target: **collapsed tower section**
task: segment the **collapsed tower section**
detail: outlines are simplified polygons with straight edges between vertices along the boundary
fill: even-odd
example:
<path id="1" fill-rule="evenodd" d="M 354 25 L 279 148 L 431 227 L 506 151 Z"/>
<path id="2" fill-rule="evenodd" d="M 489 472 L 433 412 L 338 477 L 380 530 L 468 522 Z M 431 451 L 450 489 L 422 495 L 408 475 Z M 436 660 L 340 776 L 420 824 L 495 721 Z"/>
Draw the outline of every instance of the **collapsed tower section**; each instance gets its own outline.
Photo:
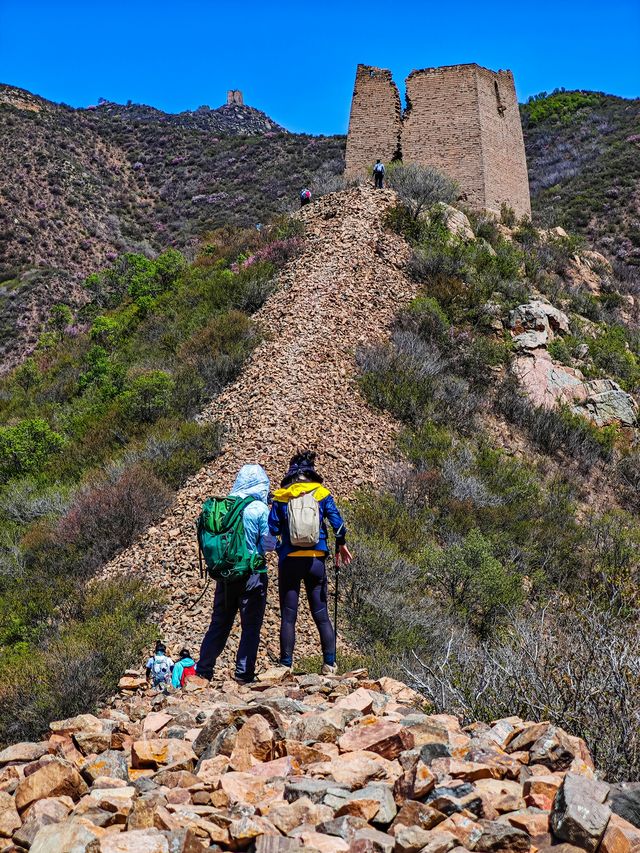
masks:
<path id="1" fill-rule="evenodd" d="M 513 75 L 510 71 L 495 72 L 472 63 L 412 71 L 406 82 L 407 110 L 393 113 L 389 106 L 399 99 L 398 91 L 388 71 L 361 65 L 357 68 L 347 143 L 346 176 L 361 174 L 378 158 L 388 162 L 395 157 L 405 162 L 434 167 L 455 179 L 461 188 L 462 197 L 470 206 L 498 211 L 503 203 L 509 204 L 519 216 L 531 214 L 526 157 Z"/>
<path id="2" fill-rule="evenodd" d="M 366 65 L 358 65 L 352 101 L 346 152 L 346 167 L 347 175 L 353 175 L 364 171 L 378 159 L 389 162 L 400 157 L 400 138 L 402 122 L 402 112 L 400 95 L 390 71 Z"/>

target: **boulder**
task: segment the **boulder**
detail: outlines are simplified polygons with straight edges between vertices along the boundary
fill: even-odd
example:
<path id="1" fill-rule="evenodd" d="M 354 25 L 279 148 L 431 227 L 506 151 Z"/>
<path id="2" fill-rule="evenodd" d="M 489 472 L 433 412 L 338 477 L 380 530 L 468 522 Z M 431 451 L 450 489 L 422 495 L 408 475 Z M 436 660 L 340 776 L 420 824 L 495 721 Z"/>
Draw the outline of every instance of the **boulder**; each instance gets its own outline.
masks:
<path id="1" fill-rule="evenodd" d="M 550 304 L 539 300 L 532 300 L 528 303 L 523 304 L 512 310 L 509 315 L 509 325 L 512 330 L 514 345 L 521 349 L 535 349 L 541 347 L 545 347 L 554 334 L 568 334 L 570 327 L 569 318 L 561 311 Z"/>
<path id="2" fill-rule="evenodd" d="M 11 745 L 0 751 L 0 766 L 10 763 L 24 763 L 37 760 L 48 753 L 49 749 L 49 744 L 47 740 L 42 742 L 22 742 Z"/>
<path id="3" fill-rule="evenodd" d="M 273 757 L 274 741 L 274 733 L 266 719 L 257 713 L 256 715 L 250 717 L 240 730 L 237 736 L 230 759 L 230 766 L 237 771 L 245 771 L 258 762 L 268 761 Z"/>
<path id="4" fill-rule="evenodd" d="M 638 853 L 640 850 L 640 829 L 614 813 L 612 814 L 600 844 L 599 853 Z"/>
<path id="5" fill-rule="evenodd" d="M 367 714 L 372 711 L 374 703 L 374 695 L 367 689 L 360 687 L 351 693 L 338 699 L 335 703 L 335 707 L 358 711 L 361 714 Z"/>
<path id="6" fill-rule="evenodd" d="M 387 826 L 391 823 L 397 814 L 397 810 L 393 794 L 393 790 L 390 785 L 382 783 L 374 783 L 350 794 L 346 799 L 350 801 L 367 800 L 374 800 L 378 802 L 378 809 L 372 819 L 373 824 L 383 825 Z"/>
<path id="7" fill-rule="evenodd" d="M 634 426 L 637 419 L 638 406 L 633 397 L 622 389 L 616 382 L 610 379 L 599 379 L 584 382 L 572 390 L 573 411 L 590 419 L 595 425 L 600 427 L 615 423 L 625 426 Z"/>
<path id="8" fill-rule="evenodd" d="M 162 832 L 154 828 L 135 830 L 129 832 L 117 834 L 111 833 L 104 836 L 101 841 L 100 848 L 100 853 L 170 853 L 168 837 Z"/>
<path id="9" fill-rule="evenodd" d="M 530 777 L 524 781 L 522 791 L 526 805 L 548 810 L 552 808 L 557 792 L 561 785 L 563 778 L 561 774 L 551 774 L 547 775 L 538 775 Z"/>
<path id="10" fill-rule="evenodd" d="M 414 745 L 413 735 L 399 723 L 368 717 L 361 722 L 353 726 L 340 737 L 338 744 L 342 752 L 360 751 L 364 750 L 377 753 L 388 759 L 396 759 L 404 750 L 411 749 Z"/>
<path id="11" fill-rule="evenodd" d="M 106 750 L 99 755 L 87 758 L 80 768 L 81 774 L 88 784 L 92 784 L 100 777 L 107 777 L 128 782 L 129 778 L 128 768 L 125 754 L 121 751 L 117 750 Z"/>
<path id="12" fill-rule="evenodd" d="M 417 826 L 425 830 L 431 830 L 445 819 L 445 815 L 427 804 L 417 801 L 408 800 L 402 805 L 395 818 L 389 831 L 391 834 L 395 834 L 396 829 L 400 826 Z"/>
<path id="13" fill-rule="evenodd" d="M 329 762 L 323 762 L 313 765 L 309 771 L 318 776 L 331 776 L 336 783 L 352 790 L 363 787 L 372 780 L 379 780 L 394 781 L 399 774 L 399 770 L 395 770 L 394 763 L 384 759 L 376 753 L 363 750 L 343 754 Z"/>
<path id="14" fill-rule="evenodd" d="M 287 834 L 296 827 L 305 824 L 316 825 L 333 817 L 333 811 L 330 807 L 312 802 L 308 797 L 302 797 L 289 803 L 275 803 L 270 806 L 267 816 L 280 832 Z"/>
<path id="15" fill-rule="evenodd" d="M 191 745 L 184 741 L 171 738 L 163 739 L 162 738 L 135 741 L 132 745 L 132 766 L 137 769 L 150 768 L 156 769 L 162 765 L 171 765 L 172 769 L 193 770 L 197 759 Z"/>
<path id="16" fill-rule="evenodd" d="M 7 793 L 0 791 L 0 838 L 10 838 L 13 834 L 22 824 L 21 820 L 15 805 L 14 797 Z"/>
<path id="17" fill-rule="evenodd" d="M 417 853 L 430 843 L 432 839 L 432 833 L 418 826 L 401 824 L 396 829 L 394 833 L 395 842 L 394 853 Z"/>
<path id="18" fill-rule="evenodd" d="M 610 808 L 603 804 L 610 787 L 604 783 L 571 773 L 567 773 L 556 795 L 550 820 L 550 824 L 553 834 L 559 839 L 582 848 L 590 853 L 595 853 L 605 832 L 611 813 Z"/>
<path id="19" fill-rule="evenodd" d="M 615 814 L 619 816 L 638 828 L 640 828 L 640 783 L 622 783 L 617 785 L 612 785 L 610 791 L 607 803 Z"/>
<path id="20" fill-rule="evenodd" d="M 530 839 L 526 832 L 504 823 L 482 819 L 477 822 L 480 832 L 474 839 L 471 849 L 480 853 L 496 853 L 500 851 L 504 853 L 527 853 L 531 845 Z"/>
<path id="21" fill-rule="evenodd" d="M 92 852 L 105 849 L 98 846 L 99 840 L 105 835 L 104 830 L 94 825 L 88 820 L 80 818 L 73 818 L 62 823 L 55 823 L 44 826 L 37 832 L 30 847 L 31 853 L 52 853 L 56 851 L 67 853 L 85 853 L 89 848 Z"/>
<path id="22" fill-rule="evenodd" d="M 270 780 L 257 777 L 247 773 L 231 771 L 224 774 L 221 778 L 220 782 L 222 790 L 226 793 L 232 803 L 243 803 L 262 807 L 271 802 L 282 799 L 286 788 L 282 780 L 274 779 Z"/>
<path id="23" fill-rule="evenodd" d="M 445 226 L 452 235 L 456 236 L 465 241 L 470 241 L 476 238 L 468 218 L 463 212 L 452 206 L 443 202 L 441 202 L 433 206 L 443 218 Z"/>
<path id="24" fill-rule="evenodd" d="M 19 783 L 15 796 L 15 803 L 18 810 L 22 811 L 33 802 L 44 798 L 66 795 L 77 801 L 87 790 L 87 786 L 77 770 L 61 760 L 55 758 L 37 770 Z"/>

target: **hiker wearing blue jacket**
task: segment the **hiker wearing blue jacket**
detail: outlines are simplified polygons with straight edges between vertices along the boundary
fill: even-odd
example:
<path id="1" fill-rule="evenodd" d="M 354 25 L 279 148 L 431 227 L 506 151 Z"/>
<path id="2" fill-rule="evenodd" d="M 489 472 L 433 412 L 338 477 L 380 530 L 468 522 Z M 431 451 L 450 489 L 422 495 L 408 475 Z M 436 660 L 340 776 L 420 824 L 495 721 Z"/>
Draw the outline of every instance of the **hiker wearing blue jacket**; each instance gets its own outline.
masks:
<path id="1" fill-rule="evenodd" d="M 346 545 L 346 527 L 330 492 L 322 485 L 323 479 L 314 468 L 316 453 L 305 451 L 294 456 L 279 489 L 274 492 L 274 499 L 269 516 L 269 531 L 279 539 L 276 549 L 279 557 L 278 578 L 281 615 L 280 644 L 280 665 L 292 667 L 295 639 L 295 629 L 301 584 L 304 584 L 311 614 L 319 631 L 323 655 L 323 674 L 337 673 L 335 632 L 328 613 L 328 587 L 326 564 L 329 548 L 326 521 L 332 526 L 335 537 L 337 563 L 348 565 L 353 558 Z M 309 547 L 302 547 L 292 544 L 289 513 L 290 502 L 307 494 L 312 494 L 316 500 L 319 524 L 318 540 Z"/>
<path id="2" fill-rule="evenodd" d="M 211 623 L 203 639 L 196 669 L 196 675 L 209 681 L 212 677 L 216 661 L 225 647 L 238 610 L 241 618 L 241 637 L 236 657 L 235 678 L 239 684 L 253 682 L 261 627 L 265 611 L 268 578 L 266 564 L 241 580 L 232 582 L 217 582 L 216 586 Z M 275 548 L 275 540 L 269 530 L 268 521 L 269 512 L 268 501 L 270 482 L 264 469 L 255 463 L 242 466 L 229 496 L 244 498 L 252 495 L 256 498 L 244 508 L 242 517 L 248 553 L 263 555 Z"/>
<path id="3" fill-rule="evenodd" d="M 195 674 L 195 662 L 192 658 L 188 649 L 184 648 L 180 651 L 180 656 L 173 667 L 171 681 L 172 686 L 176 689 L 183 687 L 187 680 Z"/>

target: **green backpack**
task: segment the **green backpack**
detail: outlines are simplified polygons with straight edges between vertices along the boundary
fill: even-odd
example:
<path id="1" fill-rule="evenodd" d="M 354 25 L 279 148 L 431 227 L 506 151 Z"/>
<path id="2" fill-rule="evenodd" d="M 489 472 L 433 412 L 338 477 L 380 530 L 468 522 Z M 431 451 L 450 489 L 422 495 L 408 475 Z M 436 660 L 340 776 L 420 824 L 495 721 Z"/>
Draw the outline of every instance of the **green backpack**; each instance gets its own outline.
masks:
<path id="1" fill-rule="evenodd" d="M 257 498 L 253 496 L 242 498 L 235 495 L 222 498 L 208 498 L 203 505 L 201 513 L 196 523 L 201 573 L 203 573 L 202 562 L 203 556 L 210 576 L 217 581 L 233 582 L 244 579 L 253 572 L 263 570 L 266 564 L 265 557 L 256 552 L 252 553 L 247 548 L 243 518 L 244 509 Z"/>

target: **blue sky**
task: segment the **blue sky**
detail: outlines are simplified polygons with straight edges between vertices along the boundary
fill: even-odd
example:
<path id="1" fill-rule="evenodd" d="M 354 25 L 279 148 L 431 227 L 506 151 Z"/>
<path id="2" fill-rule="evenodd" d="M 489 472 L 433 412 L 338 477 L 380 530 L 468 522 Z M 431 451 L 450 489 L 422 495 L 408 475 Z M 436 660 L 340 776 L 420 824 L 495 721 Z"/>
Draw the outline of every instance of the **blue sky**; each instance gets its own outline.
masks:
<path id="1" fill-rule="evenodd" d="M 401 89 L 405 76 L 414 68 L 474 61 L 494 69 L 513 69 L 520 99 L 556 87 L 593 89 L 629 97 L 640 97 L 640 0 L 611 0 L 607 3 L 569 0 L 516 2 L 458 0 L 383 2 L 244 2 L 240 4 L 186 0 L 182 2 L 127 2 L 0 0 L 0 81 L 25 88 L 47 98 L 85 107 L 101 96 L 110 100 L 143 102 L 171 112 L 224 103 L 227 88 L 242 88 L 246 103 L 258 107 L 291 130 L 315 133 L 345 133 L 355 70 L 358 62 L 390 68 Z"/>

